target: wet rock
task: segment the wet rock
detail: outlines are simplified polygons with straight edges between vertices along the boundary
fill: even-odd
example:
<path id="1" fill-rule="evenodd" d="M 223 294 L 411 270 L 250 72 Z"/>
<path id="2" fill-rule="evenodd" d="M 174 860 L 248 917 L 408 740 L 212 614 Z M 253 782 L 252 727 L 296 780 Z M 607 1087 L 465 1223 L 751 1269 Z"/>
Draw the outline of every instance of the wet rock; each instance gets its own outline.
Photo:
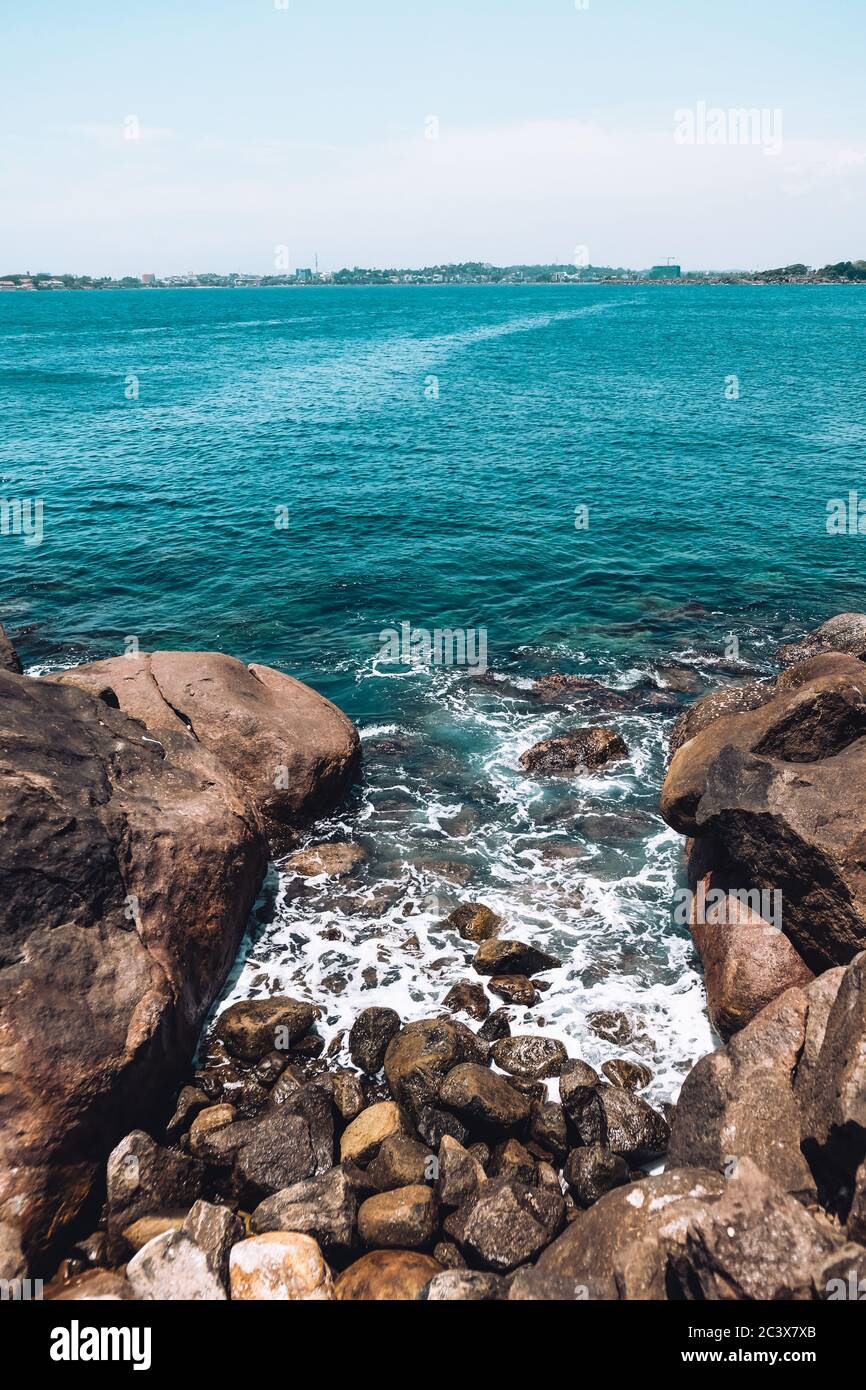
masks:
<path id="1" fill-rule="evenodd" d="M 605 1076 L 612 1084 L 636 1091 L 645 1088 L 652 1081 L 652 1073 L 649 1068 L 642 1064 L 632 1062 L 626 1059 L 613 1059 L 602 1064 L 601 1070 Z"/>
<path id="2" fill-rule="evenodd" d="M 444 1136 L 439 1147 L 438 1160 L 438 1193 L 440 1202 L 447 1207 L 458 1207 L 475 1196 L 486 1179 L 485 1168 L 475 1155 L 469 1152 L 458 1142 L 450 1136 Z"/>
<path id="3" fill-rule="evenodd" d="M 607 1148 L 633 1162 L 639 1162 L 664 1154 L 668 1147 L 670 1131 L 664 1117 L 647 1104 L 641 1097 L 623 1088 L 602 1084 L 597 1091 L 604 1112 Z"/>
<path id="4" fill-rule="evenodd" d="M 206 1156 L 208 1161 L 218 1166 L 231 1167 L 233 1192 L 245 1202 L 258 1203 L 266 1197 L 314 1174 L 317 1166 L 317 1158 L 312 1146 L 309 1125 L 301 1115 L 288 1113 L 283 1106 L 267 1110 L 256 1120 L 242 1120 L 216 1130 L 207 1136 Z"/>
<path id="5" fill-rule="evenodd" d="M 489 987 L 491 992 L 511 1004 L 524 1007 L 530 1007 L 537 1003 L 540 996 L 533 982 L 527 977 L 523 975 L 507 975 L 490 978 Z M 496 1010 L 497 1015 L 503 1011 Z M 479 1030 L 480 1037 L 483 1030 Z"/>
<path id="6" fill-rule="evenodd" d="M 4 627 L 0 624 L 0 670 L 19 675 L 22 675 L 22 665 L 19 657 Z"/>
<path id="7" fill-rule="evenodd" d="M 133 1131 L 115 1147 L 108 1159 L 106 1181 L 107 1222 L 109 1234 L 115 1237 L 140 1217 L 166 1211 L 187 1210 L 200 1195 L 205 1171 L 201 1163 L 157 1145 L 150 1136 L 141 1131 Z"/>
<path id="8" fill-rule="evenodd" d="M 514 1076 L 530 1080 L 537 1080 L 558 1075 L 567 1060 L 567 1051 L 559 1040 L 533 1035 L 517 1035 L 496 1042 L 491 1051 L 492 1059 L 498 1067 Z"/>
<path id="9" fill-rule="evenodd" d="M 467 1270 L 449 1270 L 435 1276 L 418 1296 L 423 1301 L 503 1301 L 507 1294 L 507 1284 L 502 1277 L 494 1274 Z"/>
<path id="10" fill-rule="evenodd" d="M 250 1225 L 252 1233 L 259 1234 L 274 1231 L 293 1232 L 308 1235 L 316 1241 L 327 1257 L 343 1257 L 354 1247 L 358 1205 L 354 1188 L 342 1168 L 334 1168 L 329 1172 L 291 1186 L 266 1199 L 252 1213 Z"/>
<path id="11" fill-rule="evenodd" d="M 578 1205 L 587 1209 L 607 1192 L 617 1187 L 626 1185 L 629 1181 L 629 1166 L 622 1157 L 599 1145 L 593 1145 L 572 1150 L 564 1168 L 564 1177 Z"/>
<path id="12" fill-rule="evenodd" d="M 352 1072 L 347 1069 L 339 1069 L 335 1072 L 326 1074 L 316 1079 L 317 1083 L 325 1089 L 331 1097 L 334 1106 L 343 1121 L 347 1123 L 355 1119 L 365 1106 L 365 1097 L 359 1078 Z"/>
<path id="13" fill-rule="evenodd" d="M 438 1207 L 435 1194 L 431 1188 L 423 1185 L 414 1185 L 396 1189 L 369 1197 L 361 1204 L 358 1214 L 358 1230 L 360 1238 L 366 1246 L 411 1249 L 425 1246 L 431 1243 L 437 1229 Z"/>
<path id="14" fill-rule="evenodd" d="M 853 1246 L 846 1248 L 843 1233 L 822 1216 L 811 1215 L 800 1202 L 779 1190 L 747 1157 L 742 1159 L 719 1201 L 690 1213 L 684 1242 L 671 1259 L 671 1271 L 685 1298 L 717 1300 L 743 1299 L 765 1301 L 810 1299 L 826 1291 L 828 1265 L 832 1268 L 839 1256 L 850 1252 L 866 1271 L 866 1251 Z"/>
<path id="15" fill-rule="evenodd" d="M 174 1111 L 166 1127 L 166 1137 L 169 1142 L 175 1142 L 182 1132 L 190 1127 L 198 1114 L 210 1104 L 209 1098 L 204 1091 L 197 1087 L 191 1086 L 184 1086 L 178 1096 Z"/>
<path id="16" fill-rule="evenodd" d="M 237 1301 L 329 1301 L 335 1297 L 333 1280 L 316 1241 L 307 1235 L 283 1232 L 272 1232 L 251 1237 L 234 1245 L 230 1257 L 231 1299 Z"/>
<path id="17" fill-rule="evenodd" d="M 538 1186 L 538 1172 L 534 1157 L 518 1140 L 511 1138 L 496 1146 L 491 1156 L 487 1175 L 492 1179 L 504 1177 L 514 1178 L 528 1186 Z"/>
<path id="18" fill-rule="evenodd" d="M 400 1016 L 391 1008 L 371 1007 L 362 1011 L 356 1018 L 349 1035 L 349 1049 L 353 1062 L 363 1071 L 371 1075 L 378 1073 L 382 1069 L 386 1051 L 391 1040 L 401 1030 Z"/>
<path id="19" fill-rule="evenodd" d="M 136 1298 L 145 1301 L 226 1301 L 226 1290 L 210 1268 L 206 1254 L 185 1231 L 167 1231 L 154 1238 L 134 1255 L 126 1267 L 126 1276 L 133 1289 Z"/>
<path id="20" fill-rule="evenodd" d="M 637 1031 L 635 1024 L 624 1011 L 595 1011 L 587 1016 L 587 1023 L 596 1034 L 604 1040 L 614 1044 L 626 1044 L 634 1041 Z"/>
<path id="21" fill-rule="evenodd" d="M 336 1298 L 341 1301 L 414 1301 L 434 1276 L 442 1272 L 442 1268 L 434 1258 L 416 1251 L 379 1250 L 368 1253 L 341 1274 L 336 1283 Z"/>
<path id="22" fill-rule="evenodd" d="M 446 1076 L 457 1064 L 468 1061 L 484 1064 L 487 1059 L 487 1048 L 465 1025 L 451 1019 L 428 1019 L 406 1025 L 388 1044 L 384 1062 L 385 1075 L 392 1095 L 412 1116 L 418 1116 L 424 1107 L 435 1106 L 439 1097 L 439 1089 Z"/>
<path id="23" fill-rule="evenodd" d="M 483 904 L 471 902 L 461 905 L 451 913 L 444 923 L 444 927 L 458 932 L 461 937 L 472 942 L 480 942 L 495 937 L 504 920 Z"/>
<path id="24" fill-rule="evenodd" d="M 511 1032 L 509 1013 L 507 1009 L 500 1008 L 492 1012 L 478 1031 L 478 1037 L 487 1042 L 493 1042 L 501 1038 L 509 1037 Z M 534 997 L 532 1003 L 537 996 L 530 982 L 529 987 Z M 496 981 L 490 981 L 491 990 Z"/>
<path id="25" fill-rule="evenodd" d="M 554 1238 L 564 1221 L 565 1205 L 561 1196 L 548 1191 L 528 1187 L 513 1179 L 501 1178 L 487 1181 L 476 1196 L 446 1219 L 445 1228 L 467 1257 L 498 1273 L 506 1273 L 533 1258 Z"/>
<path id="26" fill-rule="evenodd" d="M 391 1135 L 384 1141 L 367 1170 L 370 1177 L 380 1191 L 384 1191 L 421 1184 L 431 1179 L 434 1156 L 425 1145 L 406 1135 Z"/>
<path id="27" fill-rule="evenodd" d="M 302 1086 L 290 1096 L 281 1101 L 280 1108 L 285 1114 L 302 1116 L 308 1125 L 314 1166 L 311 1176 L 329 1171 L 334 1162 L 335 1133 L 333 1105 L 327 1088 L 312 1081 Z"/>
<path id="28" fill-rule="evenodd" d="M 0 1219 L 15 1219 L 27 1251 L 45 1253 L 82 1211 L 102 1176 L 108 1153 L 132 1127 L 159 1122 L 190 1061 L 199 1029 L 231 966 L 266 866 L 266 844 L 258 816 L 225 769 L 193 742 L 185 759 L 155 740 L 144 727 L 96 697 L 71 687 L 0 671 L 0 815 L 4 828 L 0 873 L 0 1009 L 4 1022 L 5 1120 L 0 1135 Z"/>
<path id="29" fill-rule="evenodd" d="M 561 1104 L 551 1101 L 534 1102 L 531 1107 L 529 1131 L 530 1138 L 558 1160 L 563 1159 L 568 1151 L 568 1145 L 565 1110 Z"/>
<path id="30" fill-rule="evenodd" d="M 468 1143 L 469 1133 L 467 1126 L 454 1114 L 436 1107 L 426 1106 L 419 1113 L 415 1122 L 416 1130 L 423 1141 L 433 1150 L 437 1150 L 444 1136 L 451 1137 L 461 1144 Z"/>
<path id="31" fill-rule="evenodd" d="M 591 1066 L 579 1059 L 570 1059 L 561 1070 L 559 1086 L 561 1103 L 569 1118 L 575 1120 L 581 1115 L 595 1094 L 600 1083 L 600 1076 Z"/>
<path id="32" fill-rule="evenodd" d="M 807 991 L 793 989 L 774 1002 L 722 1049 L 700 1059 L 685 1081 L 677 1105 L 667 1161 L 669 1168 L 705 1167 L 730 1175 L 742 1159 L 750 1158 L 784 1190 L 805 1197 L 815 1197 L 815 1184 L 801 1150 L 801 1116 L 792 1085 L 804 1041 L 809 1001 Z"/>
<path id="33" fill-rule="evenodd" d="M 223 1042 L 232 1055 L 248 1063 L 255 1063 L 275 1049 L 284 1052 L 310 1029 L 315 1018 L 315 1010 L 311 1004 L 286 997 L 278 997 L 265 1000 L 245 1000 L 230 1006 L 218 1017 L 214 1032 L 215 1037 Z"/>
<path id="34" fill-rule="evenodd" d="M 444 1270 L 466 1270 L 466 1262 L 458 1248 L 454 1243 L 446 1240 L 440 1240 L 434 1245 L 432 1253 L 434 1258 Z"/>
<path id="35" fill-rule="evenodd" d="M 305 877 L 315 877 L 325 875 L 333 877 L 349 874 L 366 857 L 363 849 L 357 844 L 328 842 L 310 845 L 291 854 L 287 861 L 287 866 L 295 872 Z"/>
<path id="36" fill-rule="evenodd" d="M 777 653 L 778 660 L 783 667 L 788 667 L 826 652 L 846 653 L 860 660 L 866 660 L 866 615 L 858 613 L 844 613 L 833 617 L 803 638 L 796 642 L 780 646 Z"/>
<path id="37" fill-rule="evenodd" d="M 334 809 L 348 790 L 360 759 L 358 731 L 340 710 L 315 691 L 291 677 L 266 666 L 244 664 L 220 653 L 184 652 L 157 652 L 109 659 L 64 672 L 55 679 L 101 695 L 108 689 L 123 712 L 143 721 L 154 737 L 196 745 L 215 755 L 257 807 L 278 844 L 280 830 L 308 823 Z"/>
<path id="38" fill-rule="evenodd" d="M 512 939 L 492 939 L 482 943 L 473 960 L 473 967 L 479 974 L 492 976 L 513 975 L 530 977 L 538 973 L 555 968 L 562 964 L 558 958 L 531 945 Z"/>
<path id="39" fill-rule="evenodd" d="M 541 1255 L 533 1269 L 519 1272 L 509 1289 L 509 1300 L 591 1301 L 625 1299 L 662 1300 L 667 1296 L 666 1278 L 670 1254 L 684 1245 L 689 1218 L 720 1199 L 726 1184 L 718 1174 L 691 1169 L 662 1174 L 609 1191 L 570 1225 Z"/>
<path id="40" fill-rule="evenodd" d="M 530 1103 L 504 1078 L 484 1067 L 473 1063 L 463 1063 L 450 1070 L 440 1090 L 440 1102 L 443 1107 L 456 1113 L 469 1127 L 504 1135 L 514 1133 L 523 1127 L 529 1119 Z"/>
<path id="41" fill-rule="evenodd" d="M 375 1156 L 384 1142 L 390 1137 L 407 1134 L 408 1127 L 397 1103 L 386 1101 L 369 1106 L 348 1126 L 341 1137 L 340 1146 L 341 1161 L 351 1161 L 362 1166 L 369 1163 Z"/>
<path id="42" fill-rule="evenodd" d="M 287 1065 L 287 1058 L 275 1050 L 266 1054 L 255 1066 L 255 1078 L 264 1088 L 271 1088 L 277 1081 Z"/>
<path id="43" fill-rule="evenodd" d="M 232 1247 L 243 1238 L 245 1233 L 243 1221 L 227 1207 L 199 1199 L 184 1218 L 183 1229 L 204 1254 L 210 1271 L 224 1289 L 229 1289 L 229 1257 Z"/>
<path id="44" fill-rule="evenodd" d="M 489 1002 L 482 985 L 466 981 L 460 981 L 453 986 L 446 995 L 443 1001 L 444 1006 L 453 1012 L 464 1011 L 479 1022 L 487 1019 L 490 1009 Z"/>
<path id="45" fill-rule="evenodd" d="M 562 736 L 543 740 L 522 754 L 519 761 L 523 770 L 535 776 L 562 776 L 577 775 L 595 771 L 628 756 L 628 748 L 621 736 L 612 730 L 600 728 L 575 729 Z"/>

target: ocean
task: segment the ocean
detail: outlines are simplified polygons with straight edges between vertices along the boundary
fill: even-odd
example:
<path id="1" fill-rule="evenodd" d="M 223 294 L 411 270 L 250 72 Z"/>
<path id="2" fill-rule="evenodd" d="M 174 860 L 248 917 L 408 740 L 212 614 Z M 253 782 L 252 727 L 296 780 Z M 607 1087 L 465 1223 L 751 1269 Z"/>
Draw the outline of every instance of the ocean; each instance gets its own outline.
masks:
<path id="1" fill-rule="evenodd" d="M 693 1061 L 712 1047 L 699 967 L 686 932 L 671 920 L 671 894 L 682 878 L 682 845 L 656 811 L 670 726 L 678 710 L 711 685 L 773 671 L 775 646 L 842 610 L 866 608 L 866 535 L 828 533 L 828 503 L 865 488 L 864 294 L 858 287 L 515 287 L 87 292 L 0 295 L 0 498 L 42 500 L 40 535 L 0 534 L 0 615 L 34 674 L 140 648 L 218 649 L 294 673 L 334 700 L 359 724 L 365 748 L 363 777 L 348 804 L 312 838 L 352 838 L 367 854 L 350 879 L 304 880 L 275 863 L 223 1001 L 280 990 L 314 1000 L 334 1055 L 346 1057 L 343 1035 L 361 1006 L 391 1004 L 406 1018 L 430 1015 L 456 980 L 470 977 L 471 948 L 440 923 L 460 901 L 481 900 L 506 917 L 508 933 L 540 944 L 563 960 L 534 1010 L 513 1009 L 514 1028 L 544 1028 L 594 1065 L 619 1055 L 645 1061 L 652 1071 L 651 1099 L 672 1099 Z M 518 756 L 540 738 L 589 723 L 614 728 L 627 740 L 629 759 L 598 775 L 540 784 L 521 771 Z M 387 633 L 468 631 L 473 665 L 440 664 L 418 643 L 408 664 L 387 660 Z M 573 705 L 540 700 L 532 682 L 551 671 L 595 677 L 601 687 Z"/>

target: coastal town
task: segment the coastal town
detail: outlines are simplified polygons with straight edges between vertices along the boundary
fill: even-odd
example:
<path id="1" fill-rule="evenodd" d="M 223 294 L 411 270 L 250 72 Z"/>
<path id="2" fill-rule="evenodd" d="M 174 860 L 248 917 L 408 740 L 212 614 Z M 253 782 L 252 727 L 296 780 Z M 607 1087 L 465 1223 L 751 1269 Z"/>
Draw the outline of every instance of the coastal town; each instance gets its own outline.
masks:
<path id="1" fill-rule="evenodd" d="M 643 270 L 574 264 L 516 265 L 501 267 L 479 262 L 435 265 L 417 269 L 346 268 L 333 272 L 303 267 L 273 275 L 237 273 L 220 274 L 191 272 L 179 275 L 159 276 L 152 272 L 119 278 L 47 273 L 11 273 L 0 277 L 0 292 L 57 292 L 65 290 L 124 290 L 238 288 L 310 288 L 332 286 L 406 286 L 560 284 L 692 285 L 699 284 L 830 284 L 866 282 L 866 260 L 861 259 L 812 268 L 800 263 L 762 271 L 730 270 L 685 271 L 672 261 Z"/>

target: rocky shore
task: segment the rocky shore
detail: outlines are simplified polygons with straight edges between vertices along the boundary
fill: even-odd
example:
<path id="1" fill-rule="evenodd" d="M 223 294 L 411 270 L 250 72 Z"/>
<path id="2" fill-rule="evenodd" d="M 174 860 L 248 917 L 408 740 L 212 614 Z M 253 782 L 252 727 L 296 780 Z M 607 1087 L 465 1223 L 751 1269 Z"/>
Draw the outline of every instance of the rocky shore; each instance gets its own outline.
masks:
<path id="1" fill-rule="evenodd" d="M 443 925 L 474 952 L 468 977 L 444 993 L 438 1015 L 415 1020 L 378 1006 L 357 1013 L 346 1043 L 352 1066 L 338 1065 L 336 1041 L 319 1033 L 317 1001 L 283 995 L 239 1001 L 210 1017 L 238 951 L 270 857 L 293 851 L 308 873 L 350 869 L 356 847 L 299 838 L 346 796 L 358 769 L 360 740 L 350 720 L 320 695 L 280 672 L 213 653 L 165 652 L 103 661 L 40 679 L 28 678 L 0 627 L 3 946 L 0 977 L 0 1279 L 44 1278 L 48 1299 L 341 1300 L 832 1299 L 866 1282 L 866 891 L 861 763 L 866 757 L 866 617 L 847 614 L 781 652 L 778 679 L 720 688 L 686 709 L 674 726 L 661 811 L 686 842 L 690 931 L 705 970 L 708 1011 L 724 1045 L 697 1061 L 674 1108 L 648 1105 L 649 1068 L 624 1054 L 595 1069 L 544 1032 L 516 1032 L 510 1005 L 539 999 L 557 960 L 481 903 L 464 902 Z M 573 728 L 528 750 L 522 765 L 534 777 L 598 773 L 628 753 L 617 730 Z M 553 698 L 569 678 L 552 678 Z"/>

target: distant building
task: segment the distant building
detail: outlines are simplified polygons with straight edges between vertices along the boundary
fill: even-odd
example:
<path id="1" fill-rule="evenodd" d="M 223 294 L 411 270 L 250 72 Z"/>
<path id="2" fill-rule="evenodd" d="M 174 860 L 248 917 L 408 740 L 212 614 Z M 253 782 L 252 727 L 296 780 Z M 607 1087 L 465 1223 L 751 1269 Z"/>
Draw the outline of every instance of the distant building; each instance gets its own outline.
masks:
<path id="1" fill-rule="evenodd" d="M 647 273 L 647 278 L 652 279 L 669 279 L 680 278 L 682 273 L 680 265 L 673 264 L 653 266 Z"/>
<path id="2" fill-rule="evenodd" d="M 308 281 L 312 279 L 312 270 L 309 268 L 296 268 L 296 278 L 300 281 Z"/>
<path id="3" fill-rule="evenodd" d="M 140 278 L 142 285 L 150 285 L 155 283 L 156 279 L 155 273 L 143 273 Z"/>

